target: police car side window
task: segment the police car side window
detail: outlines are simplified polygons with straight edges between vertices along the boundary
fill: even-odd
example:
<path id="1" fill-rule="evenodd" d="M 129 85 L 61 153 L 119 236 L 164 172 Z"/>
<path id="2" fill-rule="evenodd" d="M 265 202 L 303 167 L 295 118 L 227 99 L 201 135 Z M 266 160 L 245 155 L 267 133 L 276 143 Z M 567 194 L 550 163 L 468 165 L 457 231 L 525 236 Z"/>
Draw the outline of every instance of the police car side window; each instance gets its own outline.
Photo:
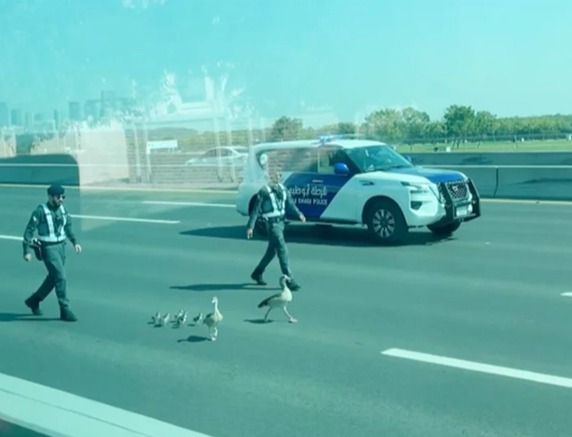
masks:
<path id="1" fill-rule="evenodd" d="M 317 154 L 317 169 L 320 174 L 334 174 L 334 166 L 336 162 L 337 151 L 340 149 L 336 147 L 323 147 L 318 149 Z"/>
<path id="2" fill-rule="evenodd" d="M 267 161 L 269 166 L 278 168 L 283 172 L 317 172 L 317 164 L 314 151 L 315 150 L 302 148 L 286 148 L 278 150 L 271 150 L 264 152 L 267 156 Z"/>

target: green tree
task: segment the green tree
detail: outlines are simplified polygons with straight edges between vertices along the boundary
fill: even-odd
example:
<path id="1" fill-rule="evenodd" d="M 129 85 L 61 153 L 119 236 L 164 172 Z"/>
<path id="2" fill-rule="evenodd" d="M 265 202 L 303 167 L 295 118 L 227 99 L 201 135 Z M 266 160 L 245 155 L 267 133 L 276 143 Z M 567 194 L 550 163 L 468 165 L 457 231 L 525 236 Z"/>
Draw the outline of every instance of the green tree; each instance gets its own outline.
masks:
<path id="1" fill-rule="evenodd" d="M 497 129 L 497 121 L 496 116 L 488 111 L 480 111 L 475 114 L 473 125 L 473 134 L 481 141 L 491 136 L 493 140 Z"/>
<path id="2" fill-rule="evenodd" d="M 474 126 L 475 112 L 471 106 L 451 105 L 446 109 L 444 117 L 445 125 L 448 138 L 452 138 L 458 149 L 460 143 L 466 141 L 468 136 L 474 132 Z"/>
<path id="3" fill-rule="evenodd" d="M 402 117 L 405 136 L 407 142 L 412 143 L 421 141 L 426 135 L 427 128 L 431 120 L 429 116 L 426 112 L 420 111 L 411 107 L 407 107 L 402 110 Z"/>
<path id="4" fill-rule="evenodd" d="M 354 123 L 348 122 L 341 122 L 337 124 L 336 129 L 336 133 L 339 134 L 355 134 L 356 130 L 356 125 L 355 127 Z"/>
<path id="5" fill-rule="evenodd" d="M 399 142 L 404 140 L 405 136 L 405 124 L 401 113 L 402 112 L 396 109 L 382 109 L 369 114 L 365 119 L 365 129 L 368 135 L 380 140 L 388 142 Z"/>
<path id="6" fill-rule="evenodd" d="M 281 141 L 296 140 L 301 138 L 303 131 L 303 124 L 302 120 L 294 118 L 290 118 L 286 116 L 282 116 L 282 117 L 275 121 L 271 129 L 270 138 L 271 136 L 271 141 Z"/>

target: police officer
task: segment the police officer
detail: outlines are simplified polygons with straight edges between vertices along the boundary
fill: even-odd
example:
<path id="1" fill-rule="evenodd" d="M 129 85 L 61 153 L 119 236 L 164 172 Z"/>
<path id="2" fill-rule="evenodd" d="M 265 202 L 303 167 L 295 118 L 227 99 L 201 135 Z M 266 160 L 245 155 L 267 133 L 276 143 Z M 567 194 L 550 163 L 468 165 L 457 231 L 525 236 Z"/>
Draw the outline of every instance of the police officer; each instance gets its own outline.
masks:
<path id="1" fill-rule="evenodd" d="M 289 192 L 284 185 L 280 183 L 280 172 L 276 169 L 272 169 L 268 172 L 270 182 L 260 189 L 247 226 L 247 239 L 252 238 L 254 225 L 260 215 L 266 223 L 268 234 L 268 246 L 266 251 L 259 263 L 252 273 L 251 278 L 259 285 L 267 285 L 263 278 L 263 274 L 266 268 L 277 254 L 282 274 L 289 278 L 288 283 L 289 288 L 294 291 L 301 288 L 292 277 L 292 273 L 289 267 L 288 254 L 284 237 L 284 226 L 286 207 L 290 207 L 298 216 L 302 222 L 306 221 L 305 217 L 295 204 Z"/>
<path id="2" fill-rule="evenodd" d="M 32 249 L 35 245 L 36 256 L 39 260 L 43 260 L 48 272 L 47 276 L 36 292 L 26 299 L 25 303 L 32 311 L 33 315 L 41 315 L 40 304 L 51 292 L 55 288 L 60 310 L 60 319 L 64 321 L 77 321 L 76 317 L 70 309 L 66 288 L 66 276 L 65 267 L 66 255 L 65 250 L 67 237 L 71 241 L 76 252 L 80 253 L 82 249 L 77 240 L 72 229 L 71 217 L 64 207 L 65 190 L 60 184 L 50 185 L 47 191 L 48 195 L 48 201 L 38 206 L 32 213 L 24 233 L 23 241 L 24 259 L 28 263 L 32 258 Z M 37 238 L 33 238 L 36 230 L 38 234 Z"/>

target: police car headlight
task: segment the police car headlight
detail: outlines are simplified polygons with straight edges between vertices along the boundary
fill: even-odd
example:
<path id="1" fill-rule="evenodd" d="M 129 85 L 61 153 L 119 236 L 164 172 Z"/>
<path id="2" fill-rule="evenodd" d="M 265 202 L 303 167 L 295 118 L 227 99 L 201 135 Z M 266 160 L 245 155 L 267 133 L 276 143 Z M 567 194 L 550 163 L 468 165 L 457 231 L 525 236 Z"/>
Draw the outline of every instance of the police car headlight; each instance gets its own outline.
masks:
<path id="1" fill-rule="evenodd" d="M 443 199 L 442 195 L 437 186 L 438 185 L 432 184 L 430 185 L 430 189 L 437 199 L 441 201 Z"/>
<path id="2" fill-rule="evenodd" d="M 422 193 L 427 193 L 431 191 L 432 191 L 429 184 L 421 183 L 414 183 L 406 182 L 402 181 L 401 184 L 409 189 L 411 193 L 421 194 Z"/>

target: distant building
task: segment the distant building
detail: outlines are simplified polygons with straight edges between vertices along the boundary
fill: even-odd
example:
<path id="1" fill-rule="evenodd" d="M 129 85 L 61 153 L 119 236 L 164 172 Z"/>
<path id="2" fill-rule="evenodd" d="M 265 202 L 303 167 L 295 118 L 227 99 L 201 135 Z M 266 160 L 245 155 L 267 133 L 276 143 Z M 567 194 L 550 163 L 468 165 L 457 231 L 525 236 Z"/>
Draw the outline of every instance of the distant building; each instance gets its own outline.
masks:
<path id="1" fill-rule="evenodd" d="M 54 125 L 55 129 L 59 129 L 61 122 L 61 114 L 59 110 L 55 109 L 53 112 L 53 117 Z"/>
<path id="2" fill-rule="evenodd" d="M 101 91 L 101 102 L 100 117 L 111 117 L 119 108 L 119 103 L 114 91 Z"/>
<path id="3" fill-rule="evenodd" d="M 0 102 L 0 127 L 10 126 L 11 122 L 10 121 L 10 114 L 8 106 L 5 102 Z"/>
<path id="4" fill-rule="evenodd" d="M 19 126 L 17 127 L 23 126 L 22 110 L 18 108 L 15 108 L 11 110 L 11 122 L 12 126 Z"/>
<path id="5" fill-rule="evenodd" d="M 84 118 L 86 119 L 90 118 L 94 121 L 98 121 L 100 119 L 101 115 L 102 102 L 98 99 L 92 99 L 86 101 L 84 105 Z"/>
<path id="6" fill-rule="evenodd" d="M 81 121 L 82 119 L 81 103 L 76 101 L 73 101 L 69 102 L 69 119 L 73 121 Z"/>

